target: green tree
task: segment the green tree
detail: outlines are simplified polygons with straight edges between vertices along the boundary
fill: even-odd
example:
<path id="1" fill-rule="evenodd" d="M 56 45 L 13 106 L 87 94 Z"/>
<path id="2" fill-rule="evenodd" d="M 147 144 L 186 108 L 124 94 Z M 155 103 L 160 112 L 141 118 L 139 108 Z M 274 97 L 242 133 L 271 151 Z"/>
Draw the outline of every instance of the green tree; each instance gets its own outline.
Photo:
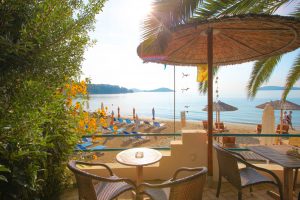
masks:
<path id="1" fill-rule="evenodd" d="M 274 0 L 267 1 L 245 0 L 230 0 L 226 1 L 218 0 L 190 0 L 186 1 L 178 0 L 158 0 L 153 2 L 153 12 L 145 20 L 142 36 L 144 41 L 145 39 L 150 46 L 157 37 L 157 44 L 154 50 L 155 52 L 163 51 L 169 38 L 170 30 L 179 25 L 184 24 L 195 19 L 204 19 L 216 18 L 228 15 L 245 14 L 253 13 L 260 14 L 274 14 L 280 7 L 288 5 L 295 0 L 284 0 L 280 1 Z M 282 57 L 282 55 L 280 55 L 256 61 L 251 74 L 247 88 L 248 90 L 248 97 L 253 98 L 256 94 L 259 87 L 269 79 L 274 69 Z M 286 79 L 285 89 L 282 96 L 285 100 L 289 92 L 292 87 L 300 77 L 299 65 L 300 55 L 297 56 L 292 66 Z M 289 14 L 297 18 L 300 18 L 300 4 L 298 3 L 295 13 Z M 199 91 L 205 93 L 206 91 L 205 83 L 200 83 L 199 87 Z"/>
<path id="2" fill-rule="evenodd" d="M 4 165 L 11 173 L 0 171 L 0 177 L 7 179 L 7 182 L 0 181 L 0 199 L 49 199 L 56 195 L 64 185 L 67 176 L 66 163 L 73 151 L 74 146 L 79 137 L 74 126 L 76 122 L 70 112 L 66 111 L 66 96 L 61 91 L 65 84 L 70 82 L 80 75 L 82 61 L 85 48 L 93 43 L 88 34 L 93 28 L 96 14 L 101 11 L 105 0 L 91 0 L 87 1 L 77 0 L 39 0 L 17 0 L 15 1 L 0 1 L 0 41 L 1 45 L 0 52 L 0 166 Z"/>

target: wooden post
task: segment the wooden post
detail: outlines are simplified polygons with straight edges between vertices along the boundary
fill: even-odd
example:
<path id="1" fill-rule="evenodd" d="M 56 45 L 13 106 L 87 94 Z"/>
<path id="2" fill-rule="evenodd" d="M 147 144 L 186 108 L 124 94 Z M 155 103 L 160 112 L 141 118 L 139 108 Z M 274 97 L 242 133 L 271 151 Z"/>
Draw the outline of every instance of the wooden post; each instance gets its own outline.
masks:
<path id="1" fill-rule="evenodd" d="M 208 163 L 208 176 L 213 176 L 213 158 L 212 145 L 213 139 L 212 141 L 213 125 L 213 30 L 212 28 L 208 28 L 207 33 L 207 49 L 208 77 L 208 88 L 207 92 L 208 96 L 208 155 L 207 153 L 208 159 L 207 157 Z"/>

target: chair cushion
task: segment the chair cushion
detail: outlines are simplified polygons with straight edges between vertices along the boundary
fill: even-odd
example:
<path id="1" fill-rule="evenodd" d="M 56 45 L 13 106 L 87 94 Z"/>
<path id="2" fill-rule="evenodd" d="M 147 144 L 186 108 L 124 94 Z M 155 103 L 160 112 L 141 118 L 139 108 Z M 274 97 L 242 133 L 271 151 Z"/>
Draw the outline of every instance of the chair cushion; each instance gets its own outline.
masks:
<path id="1" fill-rule="evenodd" d="M 274 181 L 267 177 L 262 175 L 255 170 L 255 169 L 248 167 L 244 168 L 243 168 L 240 170 L 241 182 L 242 187 L 247 187 L 245 186 L 253 185 L 259 183 L 274 183 Z"/>
<path id="2" fill-rule="evenodd" d="M 97 197 L 97 200 L 110 200 L 115 198 L 125 191 L 131 190 L 135 189 L 130 185 L 124 182 L 102 182 L 100 183 L 99 183 L 94 186 Z M 111 179 L 116 178 L 118 178 L 119 177 L 113 176 L 112 175 Z"/>
<path id="3" fill-rule="evenodd" d="M 152 198 L 150 199 L 157 200 L 168 200 L 169 198 L 170 192 L 170 188 L 164 188 L 162 189 L 158 188 L 160 189 L 152 188 L 148 188 L 150 189 L 145 189 L 144 192 L 145 193 L 149 196 Z"/>

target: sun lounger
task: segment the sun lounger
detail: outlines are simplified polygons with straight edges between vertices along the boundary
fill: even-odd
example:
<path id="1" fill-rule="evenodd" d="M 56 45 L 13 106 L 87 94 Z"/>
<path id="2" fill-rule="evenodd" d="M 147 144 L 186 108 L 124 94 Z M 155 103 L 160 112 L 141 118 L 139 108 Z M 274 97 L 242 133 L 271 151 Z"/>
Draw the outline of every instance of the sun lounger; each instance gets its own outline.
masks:
<path id="1" fill-rule="evenodd" d="M 284 134 L 288 134 L 289 132 L 288 133 L 289 129 L 289 125 L 287 124 L 282 124 L 282 133 Z M 280 124 L 277 125 L 276 133 L 280 133 Z"/>
<path id="2" fill-rule="evenodd" d="M 106 146 L 99 145 L 94 147 L 88 148 L 87 147 L 87 146 L 81 144 L 77 144 L 75 149 L 77 150 L 86 151 L 92 150 L 93 151 L 102 150 L 106 148 Z M 89 145 L 90 147 L 93 143 L 90 145 Z"/>
<path id="3" fill-rule="evenodd" d="M 121 127 L 127 124 L 126 123 L 122 118 L 117 118 L 119 119 L 116 119 L 115 124 L 119 127 Z"/>
<path id="4" fill-rule="evenodd" d="M 139 135 L 139 133 L 137 132 L 133 132 L 135 131 L 131 132 L 132 135 L 133 133 L 135 140 L 133 143 L 133 146 L 137 146 L 139 145 L 147 142 L 151 140 L 148 138 L 149 137 Z"/>
<path id="5" fill-rule="evenodd" d="M 129 128 L 135 125 L 136 124 L 129 119 L 125 119 L 126 124 L 125 127 L 128 128 Z"/>
<path id="6" fill-rule="evenodd" d="M 216 121 L 215 125 L 216 129 L 217 130 L 221 132 L 227 132 L 230 130 L 226 129 L 226 127 L 225 127 L 223 122 L 222 122 L 217 123 Z"/>
<path id="7" fill-rule="evenodd" d="M 152 126 L 155 128 L 151 131 L 155 132 L 163 130 L 167 128 L 164 123 L 155 122 L 154 121 Z"/>

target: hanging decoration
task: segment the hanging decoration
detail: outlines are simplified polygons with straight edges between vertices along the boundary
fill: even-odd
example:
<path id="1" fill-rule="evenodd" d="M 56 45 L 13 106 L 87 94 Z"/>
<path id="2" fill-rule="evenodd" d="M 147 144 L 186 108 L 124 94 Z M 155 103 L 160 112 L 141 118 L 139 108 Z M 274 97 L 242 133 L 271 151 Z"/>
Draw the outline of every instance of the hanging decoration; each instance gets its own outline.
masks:
<path id="1" fill-rule="evenodd" d="M 197 65 L 197 82 L 202 82 L 207 81 L 208 77 L 208 66 L 205 64 L 203 64 L 199 65 L 201 64 Z"/>

